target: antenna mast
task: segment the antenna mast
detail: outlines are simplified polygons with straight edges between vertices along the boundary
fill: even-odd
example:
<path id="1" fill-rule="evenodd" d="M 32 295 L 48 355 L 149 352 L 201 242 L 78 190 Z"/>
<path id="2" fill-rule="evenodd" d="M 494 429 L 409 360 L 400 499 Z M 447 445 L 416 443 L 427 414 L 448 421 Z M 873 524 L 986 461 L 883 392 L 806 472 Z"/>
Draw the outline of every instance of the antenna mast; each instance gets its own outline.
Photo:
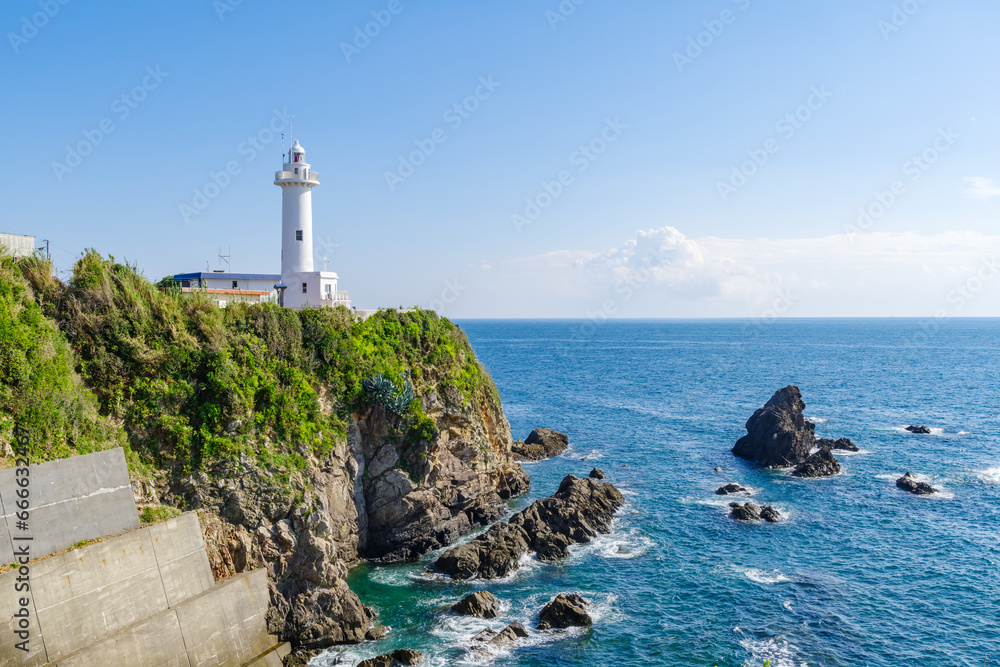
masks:
<path id="1" fill-rule="evenodd" d="M 220 262 L 225 262 L 228 272 L 231 272 L 231 246 L 228 246 L 227 254 L 223 255 L 221 246 L 219 249 L 219 255 L 218 255 Z"/>

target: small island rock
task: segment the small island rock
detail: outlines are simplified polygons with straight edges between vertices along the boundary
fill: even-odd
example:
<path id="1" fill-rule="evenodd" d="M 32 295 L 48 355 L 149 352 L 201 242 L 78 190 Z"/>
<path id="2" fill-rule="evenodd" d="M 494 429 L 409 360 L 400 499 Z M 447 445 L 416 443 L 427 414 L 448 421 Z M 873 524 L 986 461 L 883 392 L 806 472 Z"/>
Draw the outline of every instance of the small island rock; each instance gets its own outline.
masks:
<path id="1" fill-rule="evenodd" d="M 487 619 L 496 618 L 500 612 L 500 602 L 493 594 L 488 591 L 479 591 L 470 594 L 451 607 L 452 610 L 461 615 L 472 616 Z"/>
<path id="2" fill-rule="evenodd" d="M 570 627 L 590 626 L 593 622 L 586 610 L 590 603 L 577 594 L 559 594 L 542 609 L 537 629 L 546 630 L 554 628 L 563 629 Z"/>
<path id="3" fill-rule="evenodd" d="M 748 489 L 736 483 L 731 483 L 719 488 L 715 491 L 715 495 L 726 495 L 740 493 L 749 493 Z"/>
<path id="4" fill-rule="evenodd" d="M 513 444 L 512 451 L 516 460 L 527 461 L 538 461 L 558 455 L 565 451 L 568 447 L 568 435 L 546 428 L 535 428 L 524 441 L 518 441 Z"/>
<path id="5" fill-rule="evenodd" d="M 840 465 L 836 458 L 832 455 L 831 450 L 827 447 L 822 447 L 794 469 L 792 476 L 804 478 L 811 478 L 831 476 L 837 474 L 841 471 Z"/>
<path id="6" fill-rule="evenodd" d="M 770 506 L 759 507 L 749 502 L 742 504 L 734 502 L 730 503 L 731 511 L 731 516 L 735 519 L 748 522 L 754 522 L 762 520 L 771 523 L 775 523 L 779 520 L 780 516 L 777 510 Z"/>
<path id="7" fill-rule="evenodd" d="M 848 438 L 842 438 L 834 440 L 822 438 L 824 439 L 816 439 L 816 446 L 823 447 L 827 447 L 833 450 L 849 451 L 854 452 L 858 452 L 861 450 Z"/>
<path id="8" fill-rule="evenodd" d="M 931 434 L 931 431 L 928 427 L 920 425 L 910 425 L 905 428 L 905 430 L 911 433 L 918 434 Z"/>
<path id="9" fill-rule="evenodd" d="M 731 451 L 737 456 L 770 467 L 793 466 L 806 460 L 815 443 L 814 425 L 802 417 L 805 405 L 798 387 L 791 385 L 776 392 L 761 409 L 756 410 L 746 423 L 747 434 L 738 440 Z"/>
<path id="10" fill-rule="evenodd" d="M 528 637 L 529 635 L 525 627 L 520 622 L 513 622 L 498 632 L 488 628 L 481 631 L 472 638 L 473 642 L 490 645 L 499 648 L 510 645 L 519 639 Z"/>
<path id="11" fill-rule="evenodd" d="M 896 487 L 917 495 L 928 495 L 938 492 L 932 486 L 924 482 L 917 481 L 915 477 L 908 471 L 904 476 L 896 480 Z"/>
<path id="12" fill-rule="evenodd" d="M 594 468 L 589 475 L 590 478 L 598 480 L 603 480 L 607 478 L 607 475 L 601 470 L 597 468 Z"/>

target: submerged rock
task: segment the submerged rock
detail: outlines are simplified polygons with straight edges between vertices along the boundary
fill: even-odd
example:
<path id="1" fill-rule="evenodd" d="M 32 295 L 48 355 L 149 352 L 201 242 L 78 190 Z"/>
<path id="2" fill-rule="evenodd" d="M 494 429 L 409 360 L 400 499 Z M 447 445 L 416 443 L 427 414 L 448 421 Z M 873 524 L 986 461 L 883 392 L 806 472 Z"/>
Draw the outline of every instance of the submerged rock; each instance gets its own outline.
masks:
<path id="1" fill-rule="evenodd" d="M 831 450 L 827 447 L 822 447 L 803 462 L 798 465 L 791 474 L 796 477 L 807 478 L 811 478 L 831 476 L 840 473 L 841 469 L 840 465 L 836 458 L 832 455 Z"/>
<path id="2" fill-rule="evenodd" d="M 748 489 L 736 483 L 731 483 L 719 488 L 715 491 L 715 495 L 727 495 L 739 493 L 749 493 Z"/>
<path id="3" fill-rule="evenodd" d="M 931 431 L 928 427 L 920 425 L 910 425 L 905 428 L 905 430 L 911 433 L 918 434 L 931 434 Z"/>
<path id="4" fill-rule="evenodd" d="M 861 450 L 848 438 L 833 439 L 816 439 L 816 446 L 823 447 L 827 447 L 832 450 L 838 450 L 855 452 L 859 452 Z"/>
<path id="5" fill-rule="evenodd" d="M 590 603 L 577 594 L 566 594 L 560 593 L 542 609 L 537 627 L 540 631 L 554 628 L 563 629 L 576 626 L 590 626 L 593 622 L 586 610 Z"/>
<path id="6" fill-rule="evenodd" d="M 381 655 L 374 658 L 364 660 L 358 663 L 356 667 L 393 667 L 417 665 L 422 659 L 422 654 L 413 650 L 403 649 L 399 649 L 389 654 Z"/>
<path id="7" fill-rule="evenodd" d="M 498 523 L 472 541 L 449 550 L 439 557 L 433 568 L 456 579 L 467 579 L 477 575 L 485 579 L 493 579 L 505 576 L 518 568 L 521 557 L 530 552 L 535 552 L 540 560 L 551 561 L 567 557 L 570 544 L 589 542 L 598 532 L 607 533 L 616 510 L 624 505 L 624 496 L 609 482 L 598 482 L 589 478 L 583 479 L 568 474 L 563 480 L 557 492 L 549 498 L 536 501 L 504 523 Z"/>
<path id="8" fill-rule="evenodd" d="M 487 619 L 496 618 L 500 612 L 500 601 L 491 593 L 487 591 L 480 591 L 470 594 L 457 603 L 450 608 L 457 613 L 463 615 Z"/>
<path id="9" fill-rule="evenodd" d="M 598 480 L 603 480 L 607 478 L 607 474 L 598 468 L 594 468 L 589 475 L 590 478 Z"/>
<path id="10" fill-rule="evenodd" d="M 814 424 L 804 419 L 803 412 L 805 405 L 798 387 L 791 385 L 776 392 L 766 404 L 752 415 L 746 423 L 747 434 L 738 440 L 731 452 L 737 456 L 770 467 L 793 466 L 806 460 L 815 443 Z"/>
<path id="11" fill-rule="evenodd" d="M 527 461 L 538 461 L 558 455 L 565 451 L 568 447 L 568 435 L 546 428 L 535 428 L 525 440 L 515 442 L 512 447 L 512 452 L 516 460 Z"/>
<path id="12" fill-rule="evenodd" d="M 780 519 L 780 514 L 777 510 L 770 506 L 759 507 L 749 502 L 742 504 L 734 502 L 730 504 L 731 512 L 731 516 L 735 519 L 748 522 L 754 522 L 762 520 L 771 523 L 775 523 Z"/>
<path id="13" fill-rule="evenodd" d="M 917 495 L 928 495 L 938 492 L 932 486 L 924 482 L 917 481 L 915 477 L 909 471 L 903 476 L 896 480 L 896 487 Z"/>

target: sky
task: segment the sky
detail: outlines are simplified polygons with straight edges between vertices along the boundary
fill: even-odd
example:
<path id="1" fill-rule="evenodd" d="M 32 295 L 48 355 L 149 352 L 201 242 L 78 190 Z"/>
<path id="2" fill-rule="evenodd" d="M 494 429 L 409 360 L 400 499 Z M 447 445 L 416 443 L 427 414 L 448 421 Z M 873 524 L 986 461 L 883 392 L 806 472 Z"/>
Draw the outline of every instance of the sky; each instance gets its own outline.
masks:
<path id="1" fill-rule="evenodd" d="M 63 0 L 7 0 L 0 9 L 0 125 L 6 129 L 0 172 L 0 231 L 47 238 L 62 278 L 86 247 L 136 264 L 150 278 L 225 266 L 217 255 L 229 254 L 234 272 L 279 272 L 281 192 L 271 181 L 281 165 L 282 136 L 298 138 L 322 184 L 313 193 L 316 268 L 328 266 L 359 308 L 420 305 L 457 318 L 617 318 L 909 316 L 939 321 L 961 316 L 1000 316 L 1000 229 L 1000 90 L 997 86 L 999 5 L 991 0 L 844 0 L 833 3 L 750 0 L 667 2 L 660 0 L 386 0 L 327 3 L 282 3 L 266 0 L 179 0 L 170 3 Z"/>

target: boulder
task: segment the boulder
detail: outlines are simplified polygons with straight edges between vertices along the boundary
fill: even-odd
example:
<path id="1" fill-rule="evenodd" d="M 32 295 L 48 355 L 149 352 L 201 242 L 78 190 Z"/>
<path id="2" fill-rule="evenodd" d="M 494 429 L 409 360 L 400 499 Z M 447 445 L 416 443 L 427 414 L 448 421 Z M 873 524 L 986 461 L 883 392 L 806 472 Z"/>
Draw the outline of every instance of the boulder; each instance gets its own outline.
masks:
<path id="1" fill-rule="evenodd" d="M 542 609 L 537 627 L 540 631 L 554 628 L 563 629 L 570 627 L 591 626 L 593 621 L 585 609 L 590 603 L 577 594 L 559 594 Z"/>
<path id="2" fill-rule="evenodd" d="M 832 450 L 838 450 L 845 451 L 858 452 L 861 450 L 848 438 L 834 439 L 816 439 L 816 446 L 823 447 L 827 447 Z"/>
<path id="3" fill-rule="evenodd" d="M 822 447 L 803 462 L 798 465 L 792 472 L 792 476 L 804 478 L 813 478 L 831 476 L 837 474 L 841 471 L 840 465 L 837 459 L 832 455 L 831 450 L 827 447 Z"/>
<path id="4" fill-rule="evenodd" d="M 760 509 L 752 503 L 748 502 L 742 505 L 739 503 L 734 502 L 730 504 L 731 512 L 731 516 L 735 519 L 742 521 L 752 522 L 760 520 Z"/>
<path id="5" fill-rule="evenodd" d="M 896 487 L 917 495 L 928 495 L 938 492 L 932 486 L 924 482 L 917 481 L 915 477 L 908 471 L 904 476 L 896 480 Z"/>
<path id="6" fill-rule="evenodd" d="M 374 625 L 366 631 L 365 639 L 368 641 L 378 641 L 389 635 L 389 627 L 382 625 Z"/>
<path id="7" fill-rule="evenodd" d="M 776 392 L 766 404 L 755 412 L 746 423 L 747 434 L 738 440 L 731 452 L 737 456 L 770 467 L 783 467 L 797 465 L 807 459 L 815 443 L 814 424 L 804 419 L 803 412 L 805 405 L 798 387 L 791 385 Z"/>
<path id="8" fill-rule="evenodd" d="M 780 515 L 777 510 L 770 506 L 765 506 L 761 508 L 760 515 L 761 520 L 770 523 L 774 523 L 778 522 Z"/>
<path id="9" fill-rule="evenodd" d="M 491 593 L 487 591 L 479 591 L 470 594 L 450 608 L 460 615 L 473 616 L 486 619 L 496 618 L 500 612 L 500 601 Z"/>
<path id="10" fill-rule="evenodd" d="M 910 425 L 905 428 L 905 430 L 911 433 L 918 434 L 931 434 L 931 431 L 928 427 L 920 425 Z"/>
<path id="11" fill-rule="evenodd" d="M 535 428 L 525 440 L 515 442 L 512 447 L 512 452 L 516 460 L 527 461 L 538 461 L 558 455 L 565 451 L 568 447 L 568 435 L 546 428 Z"/>
<path id="12" fill-rule="evenodd" d="M 422 659 L 422 655 L 416 651 L 405 649 L 399 649 L 389 654 L 382 655 L 359 662 L 356 667 L 393 667 L 418 665 Z"/>
<path id="13" fill-rule="evenodd" d="M 589 475 L 590 478 L 598 480 L 603 480 L 607 478 L 607 474 L 598 468 L 594 468 Z"/>
<path id="14" fill-rule="evenodd" d="M 748 489 L 736 483 L 731 483 L 719 488 L 715 491 L 716 495 L 726 495 L 740 493 L 749 493 Z"/>
<path id="15" fill-rule="evenodd" d="M 610 482 L 599 482 L 588 478 L 582 479 L 569 474 L 563 480 L 557 492 L 549 498 L 536 501 L 504 523 L 494 524 L 488 531 L 469 542 L 449 550 L 436 560 L 433 569 L 457 579 L 467 579 L 477 575 L 484 579 L 494 579 L 506 576 L 518 568 L 521 557 L 530 552 L 535 552 L 540 560 L 551 561 L 567 557 L 570 544 L 589 542 L 598 533 L 609 533 L 611 522 L 617 510 L 625 504 L 624 497 Z"/>
<path id="16" fill-rule="evenodd" d="M 513 622 L 498 632 L 488 628 L 481 631 L 472 638 L 472 641 L 481 644 L 486 644 L 496 648 L 501 648 L 509 645 L 515 642 L 519 639 L 528 637 L 529 635 L 525 627 L 520 622 Z"/>

